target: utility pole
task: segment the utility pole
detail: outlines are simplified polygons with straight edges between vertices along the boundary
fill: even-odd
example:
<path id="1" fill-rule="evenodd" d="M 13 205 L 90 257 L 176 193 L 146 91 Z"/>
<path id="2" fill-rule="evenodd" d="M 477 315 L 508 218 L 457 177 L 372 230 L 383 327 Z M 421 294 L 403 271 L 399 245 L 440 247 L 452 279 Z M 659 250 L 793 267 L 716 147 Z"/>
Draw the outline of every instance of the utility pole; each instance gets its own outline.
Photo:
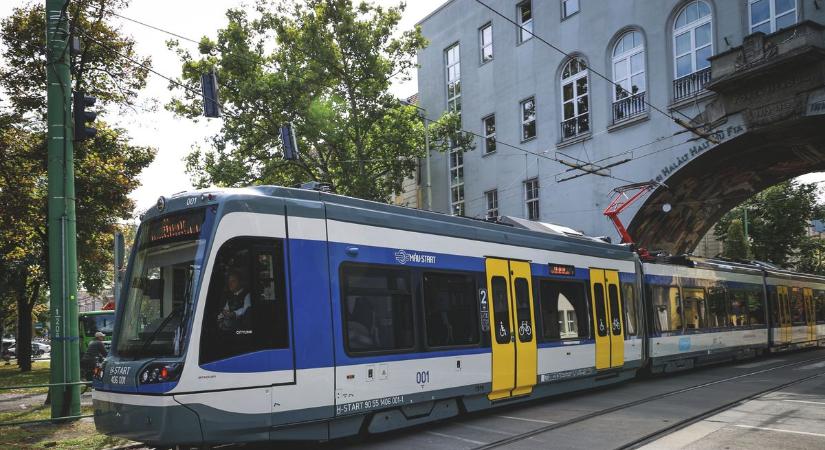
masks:
<path id="1" fill-rule="evenodd" d="M 77 306 L 77 274 L 75 200 L 73 158 L 73 130 L 70 122 L 72 98 L 69 52 L 68 13 L 68 0 L 46 0 L 47 70 L 47 98 L 48 200 L 49 274 L 52 348 L 51 369 L 51 384 L 67 383 L 71 385 L 50 386 L 51 418 L 80 416 L 80 384 L 72 384 L 80 381 Z"/>

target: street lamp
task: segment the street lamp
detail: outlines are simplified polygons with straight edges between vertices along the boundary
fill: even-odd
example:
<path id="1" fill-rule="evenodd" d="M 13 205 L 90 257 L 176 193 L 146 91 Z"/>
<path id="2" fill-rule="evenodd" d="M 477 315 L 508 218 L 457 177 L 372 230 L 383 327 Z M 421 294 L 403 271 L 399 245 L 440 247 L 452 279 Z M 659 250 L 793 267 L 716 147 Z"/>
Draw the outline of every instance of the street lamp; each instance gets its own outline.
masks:
<path id="1" fill-rule="evenodd" d="M 420 107 L 417 105 L 404 100 L 398 100 L 403 104 L 407 106 L 412 106 L 422 113 L 421 116 L 424 122 L 425 128 L 425 140 L 426 162 L 426 176 L 427 182 L 425 186 L 427 195 L 427 210 L 432 211 L 432 200 L 431 177 L 430 155 L 429 138 L 429 133 L 428 129 L 429 125 L 429 120 L 426 115 L 427 113 L 425 108 Z"/>

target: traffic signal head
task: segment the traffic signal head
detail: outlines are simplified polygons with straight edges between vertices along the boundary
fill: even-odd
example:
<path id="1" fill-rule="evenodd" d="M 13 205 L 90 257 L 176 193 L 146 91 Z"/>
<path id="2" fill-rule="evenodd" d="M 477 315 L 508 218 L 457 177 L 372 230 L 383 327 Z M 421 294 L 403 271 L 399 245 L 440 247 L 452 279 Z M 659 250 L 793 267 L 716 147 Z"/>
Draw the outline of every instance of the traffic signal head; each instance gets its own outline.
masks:
<path id="1" fill-rule="evenodd" d="M 299 159 L 299 153 L 293 125 L 289 123 L 280 128 L 280 132 L 283 148 L 283 160 L 294 161 Z"/>
<path id="2" fill-rule="evenodd" d="M 94 105 L 96 101 L 95 97 L 85 95 L 85 92 L 74 92 L 73 97 L 74 141 L 82 141 L 94 137 L 98 131 L 94 128 L 88 127 L 87 124 L 93 122 L 97 116 L 97 112 L 86 111 L 86 108 Z"/>

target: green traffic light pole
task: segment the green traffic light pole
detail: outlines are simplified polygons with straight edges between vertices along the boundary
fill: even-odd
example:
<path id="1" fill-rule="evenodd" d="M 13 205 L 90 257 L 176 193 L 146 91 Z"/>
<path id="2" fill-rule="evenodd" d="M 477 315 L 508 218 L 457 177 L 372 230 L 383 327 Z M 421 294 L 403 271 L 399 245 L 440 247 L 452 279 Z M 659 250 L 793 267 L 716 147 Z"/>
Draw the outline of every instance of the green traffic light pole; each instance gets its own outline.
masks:
<path id="1" fill-rule="evenodd" d="M 50 386 L 51 418 L 80 416 L 80 377 L 77 309 L 76 297 L 77 287 L 76 230 L 72 130 L 71 121 L 71 80 L 69 60 L 68 5 L 69 0 L 46 0 L 47 72 L 47 101 L 48 197 L 49 280 L 52 348 L 51 357 L 51 383 L 57 386 Z"/>

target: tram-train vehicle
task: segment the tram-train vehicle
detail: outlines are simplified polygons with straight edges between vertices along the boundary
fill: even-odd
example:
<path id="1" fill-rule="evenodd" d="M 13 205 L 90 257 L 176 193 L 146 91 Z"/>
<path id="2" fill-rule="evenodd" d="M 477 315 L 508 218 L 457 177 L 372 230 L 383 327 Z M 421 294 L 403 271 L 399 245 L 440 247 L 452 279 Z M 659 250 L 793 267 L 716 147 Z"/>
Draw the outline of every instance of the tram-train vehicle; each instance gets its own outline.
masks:
<path id="1" fill-rule="evenodd" d="M 99 431 L 155 445 L 202 445 L 273 440 L 326 440 L 362 433 L 378 433 L 502 405 L 612 384 L 634 377 L 640 371 L 669 372 L 716 361 L 750 357 L 767 351 L 825 344 L 825 278 L 788 272 L 771 266 L 681 257 L 642 259 L 627 246 L 616 245 L 558 226 L 512 218 L 493 223 L 386 205 L 308 190 L 261 186 L 252 188 L 186 193 L 163 199 L 141 219 L 117 313 L 110 357 L 94 382 L 95 423 Z"/>

